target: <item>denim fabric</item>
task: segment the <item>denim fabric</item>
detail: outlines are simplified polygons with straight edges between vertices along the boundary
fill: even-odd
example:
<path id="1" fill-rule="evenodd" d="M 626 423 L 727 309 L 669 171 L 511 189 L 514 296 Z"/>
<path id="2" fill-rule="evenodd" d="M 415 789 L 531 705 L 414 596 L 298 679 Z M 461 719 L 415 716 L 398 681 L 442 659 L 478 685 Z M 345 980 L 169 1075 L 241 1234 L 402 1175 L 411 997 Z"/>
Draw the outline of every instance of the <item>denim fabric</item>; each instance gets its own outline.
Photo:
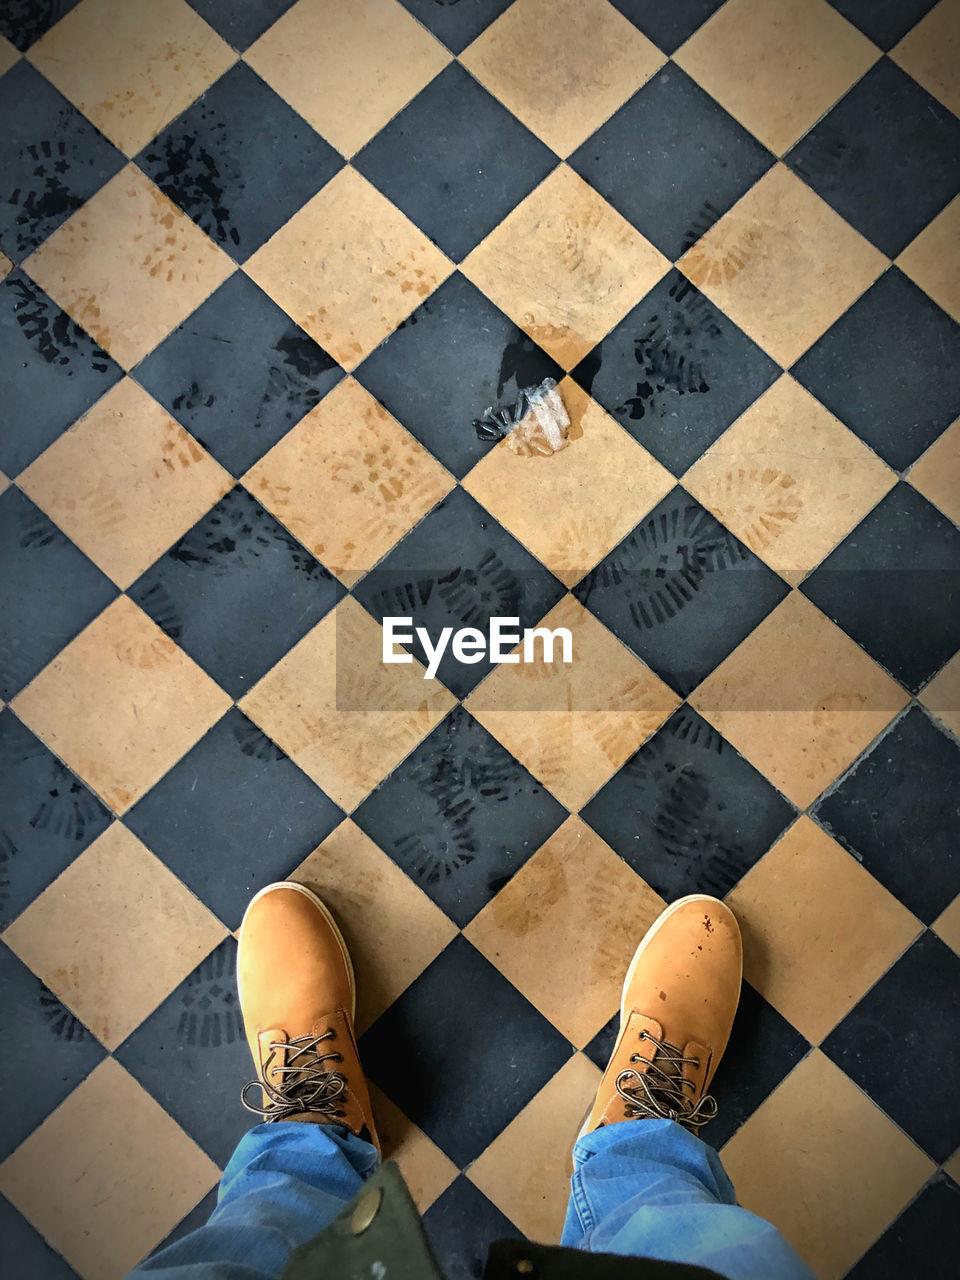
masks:
<path id="1" fill-rule="evenodd" d="M 567 1247 L 701 1265 L 733 1280 L 814 1280 L 811 1272 L 773 1226 L 737 1205 L 734 1189 L 715 1151 L 681 1126 L 670 1120 L 638 1119 L 600 1128 L 580 1139 L 575 1146 L 571 1195 L 561 1241 Z"/>
<path id="2" fill-rule="evenodd" d="M 672 1121 L 643 1119 L 604 1127 L 579 1140 L 575 1147 L 571 1197 L 561 1243 L 576 1248 L 699 1264 L 734 1280 L 812 1280 L 812 1274 L 773 1227 L 736 1205 L 734 1191 L 715 1152 Z M 317 1234 L 341 1212 L 379 1162 L 374 1148 L 342 1129 L 298 1121 L 255 1126 L 242 1140 L 223 1174 L 216 1208 L 206 1224 L 142 1263 L 129 1277 L 156 1280 L 278 1280 L 292 1250 Z"/>

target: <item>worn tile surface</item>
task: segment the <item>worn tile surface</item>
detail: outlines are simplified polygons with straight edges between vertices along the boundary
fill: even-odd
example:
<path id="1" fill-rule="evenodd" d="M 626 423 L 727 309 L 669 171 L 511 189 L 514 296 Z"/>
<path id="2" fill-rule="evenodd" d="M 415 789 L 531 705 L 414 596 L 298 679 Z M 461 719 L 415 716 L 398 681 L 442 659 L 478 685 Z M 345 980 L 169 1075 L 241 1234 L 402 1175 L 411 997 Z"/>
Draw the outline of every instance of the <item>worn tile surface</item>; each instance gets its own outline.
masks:
<path id="1" fill-rule="evenodd" d="M 0 1055 L 0 1270 L 44 1280 L 116 1280 L 145 1253 L 205 1220 L 218 1173 L 251 1120 L 236 1098 L 250 1071 L 235 986 L 236 926 L 252 893 L 278 877 L 314 885 L 331 904 L 356 958 L 361 1043 L 386 1148 L 402 1167 L 449 1275 L 479 1275 L 488 1241 L 507 1234 L 556 1239 L 565 1206 L 567 1153 L 614 1038 L 621 973 L 662 903 L 698 890 L 726 896 L 744 924 L 746 980 L 706 1139 L 721 1150 L 743 1203 L 777 1223 L 822 1280 L 956 1273 L 960 942 L 960 109 L 958 0 L 460 0 L 156 0 L 19 0 L 0 12 L 0 983 L 3 1016 L 18 1032 Z M 502 436 L 522 393 L 557 379 L 571 423 L 559 452 L 519 454 Z M 429 678 L 423 636 L 383 649 L 385 617 L 466 631 Z M 542 627 L 531 662 L 492 662 L 484 639 L 491 619 L 508 618 L 501 657 L 523 657 L 522 629 Z"/>

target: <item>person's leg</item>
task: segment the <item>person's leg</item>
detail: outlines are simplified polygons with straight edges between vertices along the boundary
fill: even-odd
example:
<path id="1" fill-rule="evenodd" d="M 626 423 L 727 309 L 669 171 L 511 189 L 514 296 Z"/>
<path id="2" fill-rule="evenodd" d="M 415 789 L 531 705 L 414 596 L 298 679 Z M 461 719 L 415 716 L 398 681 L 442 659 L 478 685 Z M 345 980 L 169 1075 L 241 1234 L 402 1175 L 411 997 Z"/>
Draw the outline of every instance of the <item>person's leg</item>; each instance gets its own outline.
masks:
<path id="1" fill-rule="evenodd" d="M 142 1263 L 130 1276 L 163 1280 L 273 1280 L 281 1275 L 293 1249 L 313 1238 L 339 1214 L 380 1162 L 376 1148 L 342 1128 L 292 1122 L 258 1125 L 243 1138 L 222 1175 L 217 1204 L 207 1223 Z"/>
<path id="2" fill-rule="evenodd" d="M 672 904 L 651 927 L 634 956 L 624 985 L 620 1033 L 594 1103 L 575 1146 L 571 1196 L 561 1244 L 581 1249 L 697 1264 L 733 1280 L 813 1280 L 810 1271 L 774 1227 L 737 1205 L 734 1190 L 717 1154 L 694 1134 L 716 1114 L 716 1102 L 706 1092 L 726 1047 L 739 997 L 743 964 L 739 930 L 730 909 L 716 899 L 696 895 Z"/>
<path id="3" fill-rule="evenodd" d="M 609 1125 L 580 1138 L 575 1147 L 571 1196 L 561 1243 L 575 1248 L 701 1265 L 731 1280 L 812 1280 L 812 1274 L 773 1226 L 737 1205 L 735 1193 L 716 1152 L 673 1120 L 636 1118 L 621 1125 Z"/>
<path id="4" fill-rule="evenodd" d="M 379 1146 L 353 1032 L 355 981 L 345 943 L 325 906 L 304 886 L 283 883 L 269 886 L 254 898 L 243 919 L 238 950 L 238 985 L 244 1022 L 258 1077 L 242 1089 L 242 1102 L 265 1120 L 243 1138 L 223 1174 L 216 1207 L 207 1223 L 143 1263 L 129 1276 L 165 1280 L 277 1280 L 294 1249 L 316 1235 L 338 1215 L 379 1163 Z"/>

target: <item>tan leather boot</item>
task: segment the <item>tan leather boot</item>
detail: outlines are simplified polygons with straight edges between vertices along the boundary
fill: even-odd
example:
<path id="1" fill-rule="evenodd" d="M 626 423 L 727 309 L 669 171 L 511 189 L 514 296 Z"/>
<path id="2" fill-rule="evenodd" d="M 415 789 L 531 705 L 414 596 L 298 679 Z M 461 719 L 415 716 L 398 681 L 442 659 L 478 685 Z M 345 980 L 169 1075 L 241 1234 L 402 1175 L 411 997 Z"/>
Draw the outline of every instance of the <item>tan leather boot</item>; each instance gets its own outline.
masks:
<path id="1" fill-rule="evenodd" d="M 659 916 L 640 943 L 629 968 L 623 988 L 619 1037 L 580 1136 L 603 1125 L 640 1117 L 673 1119 L 694 1132 L 716 1114 L 716 1102 L 706 1092 L 727 1044 L 739 998 L 742 974 L 742 949 L 739 929 L 733 913 L 718 899 L 704 895 L 692 895 L 676 901 Z"/>
<path id="2" fill-rule="evenodd" d="M 355 1014 L 355 977 L 346 944 L 328 909 L 312 891 L 291 881 L 268 885 L 249 903 L 240 930 L 237 979 L 245 1030 L 258 1075 L 241 1091 L 244 1105 L 267 1121 L 298 1120 L 343 1126 L 379 1148 L 366 1082 L 361 1067 L 352 1026 Z M 261 1106 L 250 1100 L 249 1094 L 259 1088 L 262 1094 Z"/>

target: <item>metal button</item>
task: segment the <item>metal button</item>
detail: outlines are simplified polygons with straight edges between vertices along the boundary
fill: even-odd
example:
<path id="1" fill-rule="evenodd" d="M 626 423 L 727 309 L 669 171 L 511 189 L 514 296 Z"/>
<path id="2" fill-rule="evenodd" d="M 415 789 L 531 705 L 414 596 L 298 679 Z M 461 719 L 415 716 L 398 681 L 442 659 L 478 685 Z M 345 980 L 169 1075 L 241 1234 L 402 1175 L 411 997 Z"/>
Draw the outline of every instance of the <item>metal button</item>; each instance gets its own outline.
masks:
<path id="1" fill-rule="evenodd" d="M 359 1235 L 369 1228 L 379 1210 L 383 1197 L 383 1192 L 381 1188 L 374 1188 L 363 1195 L 354 1208 L 350 1221 L 350 1228 L 354 1235 Z"/>
<path id="2" fill-rule="evenodd" d="M 526 1275 L 532 1274 L 534 1271 L 534 1263 L 528 1259 L 521 1259 L 516 1262 L 516 1271 L 521 1274 Z"/>

